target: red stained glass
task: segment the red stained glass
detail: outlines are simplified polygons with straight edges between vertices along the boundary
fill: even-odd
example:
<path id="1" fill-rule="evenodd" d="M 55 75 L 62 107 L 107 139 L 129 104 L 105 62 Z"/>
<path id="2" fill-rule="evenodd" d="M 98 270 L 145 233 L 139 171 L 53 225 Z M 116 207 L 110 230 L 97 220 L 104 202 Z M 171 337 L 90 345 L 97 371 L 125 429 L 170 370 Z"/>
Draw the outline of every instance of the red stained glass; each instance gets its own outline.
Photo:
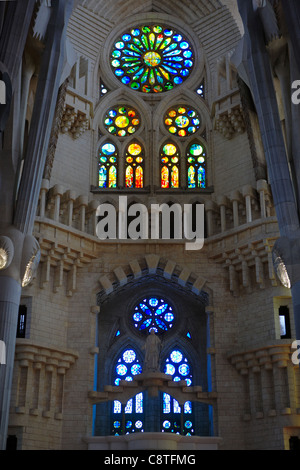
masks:
<path id="1" fill-rule="evenodd" d="M 138 188 L 143 188 L 143 168 L 140 166 L 139 165 L 136 169 L 135 176 L 135 187 Z"/>
<path id="2" fill-rule="evenodd" d="M 125 179 L 126 187 L 132 188 L 133 186 L 133 178 L 134 174 L 132 166 L 127 166 L 126 171 Z"/>
<path id="3" fill-rule="evenodd" d="M 174 165 L 172 168 L 171 175 L 171 187 L 174 188 L 178 188 L 179 186 L 179 171 L 178 167 Z"/>
<path id="4" fill-rule="evenodd" d="M 169 171 L 167 167 L 165 166 L 163 166 L 161 170 L 161 188 L 169 188 Z"/>

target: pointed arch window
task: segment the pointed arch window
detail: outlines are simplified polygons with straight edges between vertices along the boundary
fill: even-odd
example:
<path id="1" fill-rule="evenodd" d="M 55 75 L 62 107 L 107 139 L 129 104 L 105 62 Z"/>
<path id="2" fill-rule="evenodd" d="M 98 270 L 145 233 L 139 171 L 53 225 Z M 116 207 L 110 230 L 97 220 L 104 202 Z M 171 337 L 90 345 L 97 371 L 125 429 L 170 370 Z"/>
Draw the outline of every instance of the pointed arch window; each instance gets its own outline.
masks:
<path id="1" fill-rule="evenodd" d="M 181 407 L 177 400 L 166 393 L 162 393 L 162 401 L 161 426 L 162 432 L 170 432 L 185 435 L 191 435 L 195 433 L 194 429 L 193 406 L 192 402 L 186 401 Z M 163 368 L 163 372 L 172 376 L 172 380 L 175 381 L 185 380 L 188 386 L 192 386 L 192 373 L 191 366 L 187 358 L 180 349 L 173 349 L 165 360 Z"/>
<path id="2" fill-rule="evenodd" d="M 179 164 L 179 160 L 180 156 L 178 148 L 173 142 L 166 142 L 162 147 L 160 152 L 161 166 L 161 189 L 175 188 L 179 188 L 179 181 L 180 175 Z"/>
<path id="3" fill-rule="evenodd" d="M 189 189 L 196 188 L 206 188 L 206 150 L 203 144 L 198 141 L 193 141 L 188 147 L 186 156 L 187 172 L 187 185 Z"/>
<path id="4" fill-rule="evenodd" d="M 118 400 L 114 400 L 112 403 L 112 414 L 111 431 L 113 435 L 120 435 L 135 432 L 143 432 L 144 422 L 144 395 L 142 392 L 137 394 L 132 398 L 128 400 L 125 406 Z M 116 361 L 113 374 L 113 379 L 114 385 L 119 386 L 121 380 L 132 381 L 134 377 L 142 372 L 142 367 L 136 352 L 132 347 L 124 350 Z"/>
<path id="5" fill-rule="evenodd" d="M 125 181 L 125 186 L 128 188 L 144 188 L 144 151 L 142 146 L 139 142 L 135 141 L 129 144 L 126 151 Z"/>
<path id="6" fill-rule="evenodd" d="M 109 142 L 104 142 L 106 143 L 102 144 L 99 150 L 99 178 L 98 182 L 99 188 L 117 188 L 117 165 L 118 155 L 116 147 L 113 143 Z"/>

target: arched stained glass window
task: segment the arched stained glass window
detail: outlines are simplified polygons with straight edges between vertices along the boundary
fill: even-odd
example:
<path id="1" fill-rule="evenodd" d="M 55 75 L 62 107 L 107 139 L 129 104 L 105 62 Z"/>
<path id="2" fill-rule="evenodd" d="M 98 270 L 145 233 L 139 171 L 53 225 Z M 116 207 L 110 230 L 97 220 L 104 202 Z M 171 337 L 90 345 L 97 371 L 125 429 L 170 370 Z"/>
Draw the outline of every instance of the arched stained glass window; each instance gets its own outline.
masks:
<path id="1" fill-rule="evenodd" d="M 111 431 L 113 435 L 117 435 L 126 434 L 134 432 L 142 432 L 144 424 L 144 397 L 143 393 L 139 393 L 132 398 L 128 400 L 125 406 L 118 400 L 114 400 L 112 404 L 112 422 Z M 131 348 L 124 350 L 116 362 L 114 372 L 114 385 L 119 385 L 121 380 L 132 381 L 134 377 L 142 372 L 142 367 L 134 349 Z"/>
<path id="2" fill-rule="evenodd" d="M 186 435 L 190 435 L 194 434 L 193 413 L 193 407 L 190 401 L 185 402 L 182 409 L 177 400 L 173 398 L 167 393 L 162 393 L 162 424 L 161 422 L 162 432 L 171 432 Z M 163 371 L 164 373 L 172 376 L 172 380 L 175 381 L 185 380 L 188 386 L 192 386 L 192 374 L 191 367 L 187 359 L 180 349 L 173 349 L 165 361 Z"/>
<path id="3" fill-rule="evenodd" d="M 203 144 L 199 142 L 194 142 L 189 145 L 187 152 L 187 182 L 188 188 L 206 188 L 206 152 L 205 148 Z"/>
<path id="4" fill-rule="evenodd" d="M 201 122 L 200 117 L 196 111 L 192 108 L 188 106 L 179 106 L 173 107 L 168 110 L 164 118 L 164 122 L 165 126 L 172 135 L 181 137 L 185 137 L 193 134 L 199 130 Z"/>
<path id="5" fill-rule="evenodd" d="M 161 189 L 174 188 L 179 188 L 179 177 L 180 179 L 179 170 L 179 152 L 177 147 L 173 142 L 168 142 L 162 146 L 160 158 L 161 158 Z"/>
<path id="6" fill-rule="evenodd" d="M 174 314 L 173 309 L 165 300 L 160 297 L 154 296 L 147 298 L 145 298 L 141 301 L 135 306 L 133 315 L 132 317 L 134 325 L 139 331 L 144 332 L 148 334 L 153 329 L 157 333 L 161 333 L 169 330 L 173 326 L 175 318 Z"/>
<path id="7" fill-rule="evenodd" d="M 143 148 L 138 142 L 134 142 L 129 144 L 127 148 L 126 155 L 125 182 L 125 186 L 128 188 L 143 188 L 144 184 L 144 155 Z"/>
<path id="8" fill-rule="evenodd" d="M 113 143 L 107 142 L 100 146 L 99 155 L 99 188 L 117 188 L 117 160 L 118 156 L 116 147 Z"/>
<path id="9" fill-rule="evenodd" d="M 183 34 L 179 33 L 173 29 L 162 25 L 142 25 L 126 32 L 115 42 L 111 55 L 111 66 L 116 77 L 125 85 L 134 90 L 140 91 L 144 93 L 159 93 L 168 91 L 181 84 L 190 74 L 194 64 L 194 54 L 191 46 Z"/>
<path id="10" fill-rule="evenodd" d="M 118 106 L 108 110 L 104 118 L 104 123 L 105 127 L 110 134 L 115 135 L 119 137 L 123 137 L 134 134 L 140 126 L 141 121 L 140 117 L 138 113 L 133 107 L 125 106 Z"/>

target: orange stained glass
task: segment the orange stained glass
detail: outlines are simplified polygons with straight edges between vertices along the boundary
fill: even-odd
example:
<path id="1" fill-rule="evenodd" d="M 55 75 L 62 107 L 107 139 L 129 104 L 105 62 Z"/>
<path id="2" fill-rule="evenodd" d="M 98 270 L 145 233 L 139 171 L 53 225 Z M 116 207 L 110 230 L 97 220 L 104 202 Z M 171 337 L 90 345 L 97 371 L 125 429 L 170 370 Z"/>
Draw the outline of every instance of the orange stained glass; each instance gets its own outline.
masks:
<path id="1" fill-rule="evenodd" d="M 174 165 L 172 168 L 171 175 L 171 187 L 174 188 L 178 188 L 179 186 L 179 171 L 178 167 Z"/>
<path id="2" fill-rule="evenodd" d="M 140 166 L 139 165 L 136 169 L 135 174 L 135 187 L 138 188 L 143 188 L 143 168 Z"/>
<path id="3" fill-rule="evenodd" d="M 139 144 L 135 143 L 130 145 L 129 144 L 128 151 L 131 154 L 129 155 L 133 155 L 135 156 L 140 154 L 142 150 L 141 146 Z"/>
<path id="4" fill-rule="evenodd" d="M 163 166 L 161 170 L 161 188 L 169 188 L 169 171 L 167 166 Z"/>
<path id="5" fill-rule="evenodd" d="M 117 171 L 115 166 L 113 164 L 109 169 L 109 188 L 115 188 L 117 185 Z"/>
<path id="6" fill-rule="evenodd" d="M 133 186 L 133 175 L 134 177 L 133 167 L 129 165 L 126 169 L 125 180 L 126 187 L 132 188 Z"/>

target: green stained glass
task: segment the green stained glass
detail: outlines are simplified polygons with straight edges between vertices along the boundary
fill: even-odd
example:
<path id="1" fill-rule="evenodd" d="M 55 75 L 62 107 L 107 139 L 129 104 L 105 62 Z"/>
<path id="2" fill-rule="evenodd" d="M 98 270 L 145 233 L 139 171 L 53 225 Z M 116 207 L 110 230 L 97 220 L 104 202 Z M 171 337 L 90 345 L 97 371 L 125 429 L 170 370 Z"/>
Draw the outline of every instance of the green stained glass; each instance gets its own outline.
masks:
<path id="1" fill-rule="evenodd" d="M 124 33 L 115 43 L 111 55 L 111 63 L 115 76 L 125 85 L 130 87 L 131 89 L 140 91 L 144 93 L 159 93 L 168 91 L 181 84 L 190 74 L 193 68 L 194 62 L 194 53 L 188 41 L 183 35 L 176 32 L 169 28 L 158 25 L 143 25 Z"/>

